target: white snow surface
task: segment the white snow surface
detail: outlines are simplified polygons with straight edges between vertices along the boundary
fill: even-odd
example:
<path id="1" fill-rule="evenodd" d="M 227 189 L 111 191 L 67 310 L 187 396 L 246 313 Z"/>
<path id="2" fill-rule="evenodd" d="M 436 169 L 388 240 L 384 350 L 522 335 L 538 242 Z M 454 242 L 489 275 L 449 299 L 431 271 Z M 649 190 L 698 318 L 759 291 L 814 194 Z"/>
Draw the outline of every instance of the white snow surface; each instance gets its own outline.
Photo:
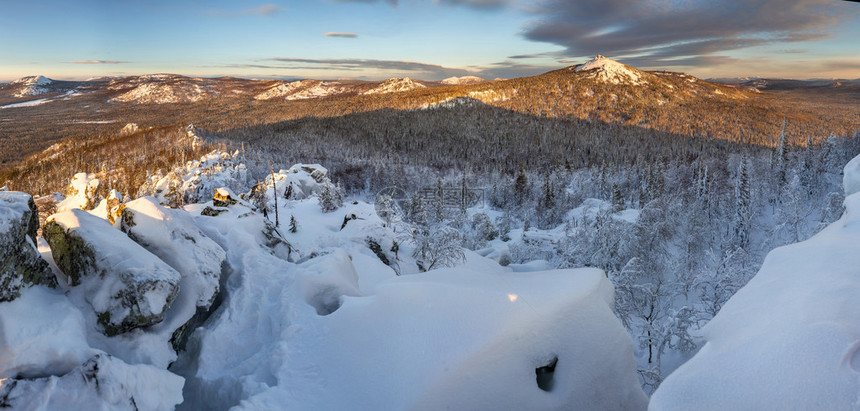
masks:
<path id="1" fill-rule="evenodd" d="M 858 192 L 860 192 L 860 156 L 857 156 L 847 163 L 843 170 L 843 188 L 846 196 L 849 196 Z"/>
<path id="2" fill-rule="evenodd" d="M 42 98 L 40 99 L 32 100 L 18 103 L 14 103 L 1 106 L 0 105 L 0 109 L 2 109 L 28 107 L 36 106 L 52 101 L 51 99 L 47 98 Z"/>
<path id="3" fill-rule="evenodd" d="M 63 376 L 52 376 L 32 380 L 2 381 L 4 392 L 4 405 L 10 405 L 13 409 L 32 410 L 91 410 L 95 411 L 134 410 L 171 410 L 183 400 L 181 394 L 183 383 L 182 377 L 146 364 L 131 365 L 106 354 L 99 354 Z"/>
<path id="4" fill-rule="evenodd" d="M 592 74 L 597 79 L 614 84 L 624 83 L 629 84 L 641 84 L 643 75 L 640 72 L 614 60 L 598 55 L 593 59 L 581 65 L 575 67 L 575 72 L 587 72 Z"/>
<path id="5" fill-rule="evenodd" d="M 192 340 L 199 354 L 196 360 L 177 364 L 177 370 L 187 376 L 186 408 L 291 409 L 644 409 L 647 401 L 637 382 L 631 339 L 612 313 L 613 290 L 602 271 L 591 269 L 515 273 L 493 261 L 468 251 L 464 266 L 398 276 L 369 250 L 364 241 L 369 235 L 383 243 L 396 234 L 383 226 L 369 203 L 350 204 L 334 213 L 321 213 L 314 198 L 279 202 L 282 221 L 295 214 L 299 223 L 298 233 L 282 232 L 303 257 L 322 252 L 320 256 L 291 263 L 273 255 L 255 234 L 239 205 L 230 207 L 231 212 L 214 217 L 199 216 L 197 221 L 206 234 L 225 248 L 233 271 L 225 287 L 229 296 L 204 328 L 198 329 Z M 558 356 L 553 392 L 544 392 L 537 387 L 535 370 Z M 403 243 L 399 264 L 414 266 L 408 244 Z M 358 216 L 341 230 L 344 213 Z"/>
<path id="6" fill-rule="evenodd" d="M 225 259 L 226 253 L 217 243 L 205 236 L 197 226 L 189 213 L 183 210 L 170 209 L 162 206 L 153 197 L 142 197 L 126 204 L 124 212 L 133 215 L 132 225 L 127 225 L 124 219 L 121 227 L 137 242 L 181 274 L 180 291 L 173 305 L 187 305 L 188 312 L 180 324 L 191 318 L 196 307 L 209 307 L 219 288 L 219 281 L 221 266 Z"/>
<path id="7" fill-rule="evenodd" d="M 319 82 L 315 80 L 310 81 L 319 83 L 289 95 L 286 96 L 286 100 L 299 100 L 320 98 L 345 92 L 346 88 L 339 85 L 341 83 L 335 82 Z"/>
<path id="8" fill-rule="evenodd" d="M 40 286 L 21 289 L 21 296 L 12 301 L 0 303 L 0 378 L 30 378 L 65 374 L 99 352 L 88 345 L 85 333 L 85 323 L 83 315 L 67 298 L 56 291 Z"/>
<path id="9" fill-rule="evenodd" d="M 809 240 L 778 248 L 769 253 L 757 275 L 728 301 L 719 313 L 703 330 L 707 342 L 695 356 L 669 376 L 653 395 L 650 406 L 651 410 L 725 410 L 729 409 L 834 410 L 860 409 L 860 277 L 858 270 L 860 263 L 860 193 L 852 193 L 860 179 L 857 157 L 845 168 L 846 210 L 842 217 Z"/>

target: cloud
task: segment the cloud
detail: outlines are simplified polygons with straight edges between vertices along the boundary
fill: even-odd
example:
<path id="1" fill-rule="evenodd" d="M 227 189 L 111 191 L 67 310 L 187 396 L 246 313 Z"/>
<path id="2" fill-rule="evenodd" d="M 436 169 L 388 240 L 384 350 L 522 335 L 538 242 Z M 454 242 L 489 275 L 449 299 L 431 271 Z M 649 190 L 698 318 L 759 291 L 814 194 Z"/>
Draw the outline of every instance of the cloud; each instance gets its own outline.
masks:
<path id="1" fill-rule="evenodd" d="M 529 59 L 540 58 L 543 56 L 532 54 L 524 54 L 522 55 L 514 55 L 506 57 L 509 59 Z"/>
<path id="2" fill-rule="evenodd" d="M 286 10 L 274 4 L 266 4 L 255 8 L 248 8 L 238 12 L 228 12 L 217 10 L 210 10 L 204 11 L 210 15 L 224 17 L 251 16 L 272 16 Z"/>
<path id="3" fill-rule="evenodd" d="M 463 6 L 481 10 L 489 10 L 500 9 L 512 3 L 512 0 L 433 0 L 434 3 L 453 6 Z M 340 2 L 375 3 L 382 1 L 391 4 L 394 8 L 399 4 L 399 0 L 334 0 Z"/>
<path id="4" fill-rule="evenodd" d="M 510 4 L 510 0 L 433 0 L 435 2 L 448 5 L 461 6 L 465 6 L 477 9 L 498 9 L 506 6 Z"/>
<path id="5" fill-rule="evenodd" d="M 471 75 L 470 71 L 459 68 L 450 68 L 435 64 L 408 61 L 394 60 L 360 59 L 345 58 L 341 59 L 318 59 L 296 58 L 270 58 L 263 61 L 282 63 L 281 65 L 270 65 L 266 68 L 338 71 L 352 71 L 371 70 L 407 74 L 414 76 L 422 76 L 428 79 L 454 76 Z"/>
<path id="6" fill-rule="evenodd" d="M 536 18 L 526 26 L 523 33 L 527 39 L 555 44 L 565 48 L 558 57 L 580 57 L 601 54 L 621 58 L 627 63 L 653 67 L 674 62 L 695 65 L 714 63 L 716 53 L 764 45 L 819 40 L 831 36 L 827 30 L 839 21 L 837 6 L 830 0 L 749 0 L 739 1 L 685 0 L 545 0 L 529 10 Z"/>
<path id="7" fill-rule="evenodd" d="M 359 36 L 355 33 L 335 32 L 327 32 L 322 35 L 329 37 L 351 38 L 356 38 Z"/>
<path id="8" fill-rule="evenodd" d="M 128 63 L 130 62 L 126 61 L 104 60 L 81 60 L 77 61 L 67 62 L 70 64 L 120 64 Z"/>

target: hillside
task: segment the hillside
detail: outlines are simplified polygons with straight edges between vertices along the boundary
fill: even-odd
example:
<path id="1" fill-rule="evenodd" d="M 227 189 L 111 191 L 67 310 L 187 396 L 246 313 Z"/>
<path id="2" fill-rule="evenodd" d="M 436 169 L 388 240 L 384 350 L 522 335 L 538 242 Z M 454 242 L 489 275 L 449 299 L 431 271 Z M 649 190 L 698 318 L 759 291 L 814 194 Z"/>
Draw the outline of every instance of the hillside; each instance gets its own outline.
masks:
<path id="1" fill-rule="evenodd" d="M 0 164 L 19 160 L 68 136 L 90 136 L 114 133 L 124 124 L 132 122 L 151 127 L 193 123 L 215 132 L 311 117 L 334 117 L 383 109 L 409 110 L 433 106 L 465 96 L 513 112 L 539 117 L 578 119 L 636 127 L 687 136 L 709 138 L 772 146 L 780 134 L 784 118 L 789 145 L 806 145 L 808 138 L 818 143 L 829 134 L 850 135 L 860 128 L 860 101 L 851 86 L 823 89 L 762 90 L 746 85 L 730 85 L 708 82 L 686 74 L 660 71 L 643 71 L 600 56 L 591 61 L 531 77 L 478 82 L 470 78 L 434 82 L 400 79 L 373 82 L 350 80 L 314 80 L 288 81 L 227 78 L 194 78 L 166 74 L 97 79 L 85 82 L 52 82 L 45 86 L 51 92 L 24 97 L 14 97 L 24 89 L 17 83 L 0 87 Z"/>

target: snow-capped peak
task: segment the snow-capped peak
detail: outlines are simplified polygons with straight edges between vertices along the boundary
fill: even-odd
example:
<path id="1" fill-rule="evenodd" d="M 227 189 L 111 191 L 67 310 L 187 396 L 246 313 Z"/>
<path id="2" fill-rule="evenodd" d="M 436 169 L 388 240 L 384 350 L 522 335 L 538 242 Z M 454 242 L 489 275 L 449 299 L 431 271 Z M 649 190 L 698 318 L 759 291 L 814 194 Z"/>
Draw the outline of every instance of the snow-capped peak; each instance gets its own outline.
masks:
<path id="1" fill-rule="evenodd" d="M 440 82 L 447 85 L 456 85 L 473 84 L 488 81 L 482 78 L 474 76 L 464 76 L 458 77 L 450 77 L 445 79 Z"/>
<path id="2" fill-rule="evenodd" d="M 363 94 L 380 94 L 398 92 L 402 92 L 425 87 L 424 85 L 416 82 L 407 77 L 402 78 L 392 78 L 385 81 L 375 88 L 367 91 Z"/>
<path id="3" fill-rule="evenodd" d="M 23 87 L 18 92 L 13 95 L 16 97 L 23 97 L 37 95 L 49 92 L 49 90 L 43 86 L 51 85 L 54 81 L 41 75 L 36 76 L 27 76 L 14 81 L 11 84 Z"/>
<path id="4" fill-rule="evenodd" d="M 39 86 L 51 84 L 54 81 L 44 76 L 39 75 L 35 76 L 29 76 L 23 77 L 12 82 L 11 84 L 20 84 L 30 86 L 34 85 Z"/>
<path id="5" fill-rule="evenodd" d="M 594 77 L 614 84 L 625 83 L 639 84 L 642 78 L 642 74 L 638 70 L 632 69 L 630 67 L 598 54 L 595 58 L 581 65 L 570 68 L 578 72 L 589 72 L 594 73 Z"/>

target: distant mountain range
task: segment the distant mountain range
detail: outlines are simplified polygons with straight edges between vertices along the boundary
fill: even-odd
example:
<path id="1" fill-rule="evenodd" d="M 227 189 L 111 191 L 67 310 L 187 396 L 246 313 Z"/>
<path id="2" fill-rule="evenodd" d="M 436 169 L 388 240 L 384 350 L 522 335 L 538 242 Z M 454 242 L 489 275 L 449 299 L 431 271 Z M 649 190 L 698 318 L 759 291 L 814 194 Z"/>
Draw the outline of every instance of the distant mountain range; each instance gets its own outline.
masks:
<path id="1" fill-rule="evenodd" d="M 247 79 L 229 77 L 199 78 L 170 74 L 94 78 L 86 81 L 58 81 L 39 76 L 28 77 L 0 86 L 0 135 L 32 145 L 41 138 L 49 141 L 68 136 L 118 132 L 118 125 L 135 122 L 146 128 L 194 122 L 214 131 L 280 122 L 307 117 L 333 117 L 385 109 L 414 110 L 461 103 L 464 98 L 523 114 L 541 117 L 580 119 L 649 129 L 687 136 L 723 139 L 741 143 L 774 144 L 786 119 L 790 144 L 805 144 L 809 136 L 815 141 L 833 133 L 841 136 L 860 130 L 860 80 L 777 80 L 756 78 L 703 80 L 687 74 L 667 71 L 644 71 L 599 55 L 590 61 L 529 77 L 490 80 L 472 76 L 454 77 L 436 82 L 397 77 L 383 81 L 305 79 L 296 81 Z M 0 160 L 17 158 L 31 149 L 7 146 L 0 153 Z M 62 130 L 45 126 L 52 123 L 64 123 Z"/>

